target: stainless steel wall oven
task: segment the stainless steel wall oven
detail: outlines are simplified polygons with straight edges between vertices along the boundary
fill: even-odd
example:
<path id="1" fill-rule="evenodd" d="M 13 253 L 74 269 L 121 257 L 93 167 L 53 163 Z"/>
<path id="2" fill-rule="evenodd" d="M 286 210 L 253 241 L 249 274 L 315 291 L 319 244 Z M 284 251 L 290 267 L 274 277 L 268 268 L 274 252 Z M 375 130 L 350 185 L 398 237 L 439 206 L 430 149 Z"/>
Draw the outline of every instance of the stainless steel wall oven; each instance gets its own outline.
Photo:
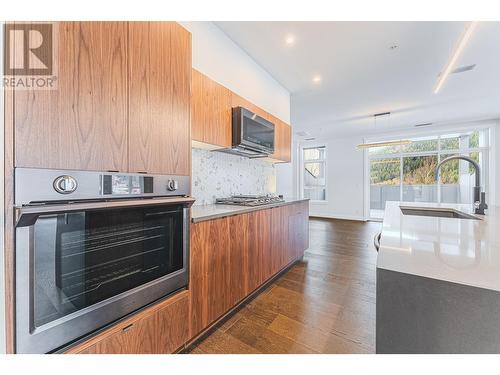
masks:
<path id="1" fill-rule="evenodd" d="M 187 285 L 188 280 L 189 208 L 193 201 L 189 196 L 189 178 L 184 176 L 170 176 L 29 169 L 17 168 L 16 173 L 16 246 L 15 251 L 16 273 L 16 351 L 20 353 L 40 353 L 49 352 L 90 333 Z"/>

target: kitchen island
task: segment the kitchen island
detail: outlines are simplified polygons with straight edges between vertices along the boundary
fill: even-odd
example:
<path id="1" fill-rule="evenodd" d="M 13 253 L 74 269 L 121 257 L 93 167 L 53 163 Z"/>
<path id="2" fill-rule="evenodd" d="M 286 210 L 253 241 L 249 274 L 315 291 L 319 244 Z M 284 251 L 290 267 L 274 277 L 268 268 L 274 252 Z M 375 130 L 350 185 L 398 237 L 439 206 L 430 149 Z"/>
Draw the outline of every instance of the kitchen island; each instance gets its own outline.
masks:
<path id="1" fill-rule="evenodd" d="M 500 353 L 500 207 L 491 207 L 485 216 L 477 215 L 477 219 L 409 215 L 402 212 L 400 206 L 437 207 L 452 209 L 471 214 L 471 205 L 387 202 L 377 262 L 377 336 L 376 353 Z"/>

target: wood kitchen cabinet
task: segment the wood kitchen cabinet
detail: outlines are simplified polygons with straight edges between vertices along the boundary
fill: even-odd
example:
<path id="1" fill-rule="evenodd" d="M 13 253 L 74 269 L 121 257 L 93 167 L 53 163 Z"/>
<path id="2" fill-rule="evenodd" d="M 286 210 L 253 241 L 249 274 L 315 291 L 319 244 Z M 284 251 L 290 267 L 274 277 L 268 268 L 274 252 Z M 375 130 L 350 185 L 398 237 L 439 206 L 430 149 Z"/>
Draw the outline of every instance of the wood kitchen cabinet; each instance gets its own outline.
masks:
<path id="1" fill-rule="evenodd" d="M 303 239 L 309 235 L 305 231 L 304 220 L 308 221 L 308 212 L 303 209 L 305 201 L 292 204 L 195 223 L 191 225 L 190 280 L 191 303 L 190 307 L 191 337 L 195 337 L 230 310 L 264 283 L 302 255 L 305 249 L 306 241 Z"/>
<path id="2" fill-rule="evenodd" d="M 168 299 L 146 309 L 88 340 L 66 351 L 67 354 L 141 354 L 172 353 L 183 345 L 189 338 L 189 324 L 187 318 L 189 314 L 189 291 L 182 291 Z"/>
<path id="3" fill-rule="evenodd" d="M 27 167 L 88 170 L 127 170 L 127 22 L 59 22 L 56 34 L 58 47 L 54 62 L 57 66 L 57 88 L 53 90 L 28 89 L 16 90 L 14 97 L 15 167 Z"/>
<path id="4" fill-rule="evenodd" d="M 274 154 L 270 155 L 270 158 L 278 162 L 291 162 L 291 128 L 289 125 L 278 119 L 274 119 L 275 127 L 275 150 Z"/>
<path id="5" fill-rule="evenodd" d="M 271 122 L 275 125 L 275 153 L 266 158 L 269 162 L 291 162 L 291 127 L 287 124 L 246 99 L 240 96 L 214 81 L 208 77 L 193 69 L 193 82 L 191 111 L 192 115 L 192 132 L 193 146 L 208 149 L 227 148 L 232 146 L 232 107 L 243 107 Z"/>
<path id="6" fill-rule="evenodd" d="M 190 244 L 190 277 L 189 286 L 191 293 L 191 335 L 193 336 L 209 325 L 231 307 L 230 300 L 231 296 L 230 285 L 230 245 L 229 218 L 221 218 L 191 225 Z"/>
<path id="7" fill-rule="evenodd" d="M 192 117 L 191 123 L 192 139 L 199 142 L 209 145 L 210 149 L 225 148 L 230 148 L 232 144 L 232 118 L 231 91 L 194 69 L 192 71 L 192 109 L 191 113 Z"/>
<path id="8" fill-rule="evenodd" d="M 232 91 L 231 102 L 231 106 L 234 107 L 243 107 L 260 116 L 270 121 L 270 115 L 265 111 L 256 105 L 242 97 L 233 92 Z"/>
<path id="9" fill-rule="evenodd" d="M 287 124 L 274 116 L 263 110 L 249 101 L 234 93 L 232 95 L 232 107 L 242 106 L 271 122 L 275 125 L 275 150 L 274 154 L 270 155 L 268 159 L 274 162 L 291 162 L 291 127 Z"/>
<path id="10" fill-rule="evenodd" d="M 13 99 L 13 117 L 16 167 L 28 167 L 85 170 L 142 172 L 164 174 L 190 175 L 191 36 L 189 32 L 175 22 L 57 22 L 57 55 L 53 57 L 56 66 L 57 88 L 53 90 L 16 89 Z"/>
<path id="11" fill-rule="evenodd" d="M 186 291 L 175 300 L 165 304 L 157 310 L 155 318 L 156 320 L 156 325 L 157 335 L 156 337 L 157 353 L 172 353 L 184 344 L 189 338 L 189 292 Z"/>
<path id="12" fill-rule="evenodd" d="M 129 102 L 128 112 L 129 116 L 128 158 L 130 171 L 163 174 L 190 175 L 190 109 L 191 87 L 191 34 L 176 22 L 129 22 L 129 29 Z"/>

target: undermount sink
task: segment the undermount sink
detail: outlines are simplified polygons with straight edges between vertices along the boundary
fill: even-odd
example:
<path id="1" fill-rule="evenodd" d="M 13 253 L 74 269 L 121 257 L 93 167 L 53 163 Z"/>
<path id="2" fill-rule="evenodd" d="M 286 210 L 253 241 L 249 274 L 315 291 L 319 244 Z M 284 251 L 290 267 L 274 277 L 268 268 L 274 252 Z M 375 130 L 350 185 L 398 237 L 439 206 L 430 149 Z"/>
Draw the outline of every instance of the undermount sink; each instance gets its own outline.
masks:
<path id="1" fill-rule="evenodd" d="M 464 219 L 475 220 L 482 220 L 479 217 L 459 211 L 455 209 L 451 208 L 425 207 L 404 206 L 400 206 L 401 211 L 404 215 L 425 216 L 437 217 L 450 218 Z"/>

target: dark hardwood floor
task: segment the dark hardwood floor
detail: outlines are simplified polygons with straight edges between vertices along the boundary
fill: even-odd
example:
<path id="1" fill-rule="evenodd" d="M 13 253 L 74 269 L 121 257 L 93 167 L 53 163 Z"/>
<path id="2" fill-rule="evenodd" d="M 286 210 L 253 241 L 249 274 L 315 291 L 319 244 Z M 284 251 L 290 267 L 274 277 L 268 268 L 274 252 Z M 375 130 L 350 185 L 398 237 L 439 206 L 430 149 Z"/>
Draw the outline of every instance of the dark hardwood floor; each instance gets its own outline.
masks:
<path id="1" fill-rule="evenodd" d="M 210 335 L 191 350 L 191 353 L 208 353 L 213 354 L 236 353 L 375 353 L 375 280 L 376 252 L 373 246 L 373 237 L 380 229 L 382 223 L 323 219 L 310 219 L 310 247 L 306 252 L 302 262 L 294 266 Z"/>

